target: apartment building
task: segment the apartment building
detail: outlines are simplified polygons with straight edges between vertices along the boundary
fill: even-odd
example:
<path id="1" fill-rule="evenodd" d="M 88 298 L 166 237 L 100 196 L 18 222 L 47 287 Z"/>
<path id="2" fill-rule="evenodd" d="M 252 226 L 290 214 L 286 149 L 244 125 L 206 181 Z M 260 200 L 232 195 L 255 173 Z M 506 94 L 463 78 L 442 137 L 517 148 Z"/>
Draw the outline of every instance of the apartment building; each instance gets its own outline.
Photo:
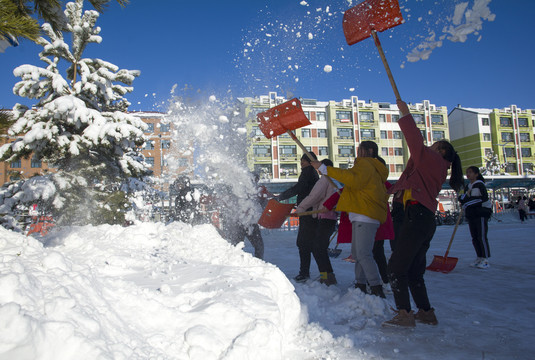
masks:
<path id="1" fill-rule="evenodd" d="M 514 105 L 501 109 L 466 108 L 459 105 L 451 111 L 449 115 L 451 139 L 461 158 L 464 166 L 477 166 L 482 167 L 486 165 L 486 159 L 491 153 L 498 157 L 500 164 L 505 165 L 502 171 L 510 175 L 533 175 L 535 168 L 535 110 L 523 110 Z"/>
<path id="2" fill-rule="evenodd" d="M 320 101 L 313 99 L 301 99 L 303 110 L 312 124 L 296 130 L 296 135 L 306 148 L 316 153 L 319 159 L 329 157 L 336 167 L 345 168 L 352 166 L 360 141 L 372 140 L 377 143 L 381 155 L 389 165 L 390 177 L 399 177 L 404 169 L 409 154 L 397 121 L 399 120 L 399 111 L 396 104 L 360 100 L 357 96 L 339 101 Z M 256 114 L 288 100 L 271 91 L 267 96 L 239 99 L 249 120 L 247 125 L 253 137 L 248 157 L 249 167 L 260 173 L 264 179 L 281 180 L 297 178 L 300 171 L 298 162 L 303 152 L 287 134 L 267 139 L 261 132 L 256 121 Z M 442 139 L 449 139 L 447 107 L 438 107 L 426 100 L 421 103 L 408 104 L 427 144 Z"/>

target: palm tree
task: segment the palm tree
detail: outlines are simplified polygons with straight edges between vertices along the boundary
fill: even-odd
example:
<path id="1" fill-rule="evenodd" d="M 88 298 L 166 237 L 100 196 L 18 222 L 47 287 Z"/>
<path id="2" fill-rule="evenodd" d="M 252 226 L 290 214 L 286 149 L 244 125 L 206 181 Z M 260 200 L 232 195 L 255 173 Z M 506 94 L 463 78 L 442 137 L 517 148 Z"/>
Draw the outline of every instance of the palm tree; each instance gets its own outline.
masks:
<path id="1" fill-rule="evenodd" d="M 64 28 L 66 24 L 66 18 L 62 10 L 61 0 L 0 0 L 0 41 L 7 40 L 9 36 L 16 39 L 23 38 L 36 42 L 41 34 L 41 29 L 38 20 L 31 16 L 37 14 L 38 18 L 51 25 L 54 31 L 61 32 Z M 109 4 L 110 0 L 88 0 L 91 4 L 98 12 L 102 13 Z M 128 4 L 129 0 L 117 0 L 120 6 L 124 6 Z"/>

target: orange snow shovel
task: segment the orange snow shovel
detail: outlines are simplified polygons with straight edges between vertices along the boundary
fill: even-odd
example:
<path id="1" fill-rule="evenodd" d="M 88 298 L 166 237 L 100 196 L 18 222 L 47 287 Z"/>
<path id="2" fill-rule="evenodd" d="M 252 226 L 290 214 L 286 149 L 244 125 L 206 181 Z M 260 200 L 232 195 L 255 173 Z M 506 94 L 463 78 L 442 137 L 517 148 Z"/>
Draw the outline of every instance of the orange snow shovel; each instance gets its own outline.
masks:
<path id="1" fill-rule="evenodd" d="M 389 78 L 397 100 L 401 100 L 401 98 L 378 37 L 376 32 L 381 32 L 403 23 L 402 15 L 399 6 L 398 0 L 367 0 L 351 8 L 344 13 L 343 22 L 343 30 L 348 45 L 352 45 L 365 39 L 372 36 L 380 54 L 384 66 Z"/>
<path id="2" fill-rule="evenodd" d="M 279 202 L 274 199 L 270 199 L 259 220 L 258 219 L 258 224 L 264 227 L 270 229 L 280 228 L 286 220 L 288 216 L 294 207 L 294 204 L 284 204 Z"/>
<path id="3" fill-rule="evenodd" d="M 462 209 L 457 219 L 454 230 L 449 243 L 448 247 L 444 256 L 440 256 L 434 255 L 434 258 L 432 262 L 426 269 L 427 270 L 438 272 L 447 273 L 451 272 L 455 267 L 459 259 L 455 257 L 448 257 L 449 251 L 451 247 L 453 240 L 461 219 L 463 215 Z"/>

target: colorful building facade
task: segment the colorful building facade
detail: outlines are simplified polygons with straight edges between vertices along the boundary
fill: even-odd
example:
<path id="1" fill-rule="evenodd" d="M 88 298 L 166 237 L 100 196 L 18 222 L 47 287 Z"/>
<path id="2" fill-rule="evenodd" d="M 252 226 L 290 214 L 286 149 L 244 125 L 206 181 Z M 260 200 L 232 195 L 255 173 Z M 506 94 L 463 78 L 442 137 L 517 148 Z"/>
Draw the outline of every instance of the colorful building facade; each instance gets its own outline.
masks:
<path id="1" fill-rule="evenodd" d="M 449 113 L 451 140 L 458 152 L 464 166 L 472 166 L 485 167 L 488 156 L 496 156 L 502 166 L 502 172 L 511 175 L 534 175 L 535 166 L 535 110 L 523 110 L 512 104 L 510 107 L 501 109 L 488 109 L 456 107 Z"/>

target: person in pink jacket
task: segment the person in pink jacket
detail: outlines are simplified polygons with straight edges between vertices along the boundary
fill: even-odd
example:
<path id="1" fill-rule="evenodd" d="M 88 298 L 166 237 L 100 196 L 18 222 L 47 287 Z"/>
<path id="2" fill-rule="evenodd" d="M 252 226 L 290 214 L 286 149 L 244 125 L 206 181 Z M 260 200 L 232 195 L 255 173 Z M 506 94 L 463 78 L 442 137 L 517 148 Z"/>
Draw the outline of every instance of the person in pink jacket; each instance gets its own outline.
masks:
<path id="1" fill-rule="evenodd" d="M 328 255 L 328 247 L 331 236 L 335 229 L 338 215 L 335 211 L 326 209 L 322 204 L 333 195 L 337 190 L 328 180 L 326 175 L 323 175 L 316 183 L 308 196 L 303 199 L 296 209 L 297 213 L 303 212 L 312 207 L 314 211 L 320 210 L 321 212 L 312 216 L 317 218 L 315 236 L 309 239 L 312 243 L 311 250 L 318 267 L 320 274 L 320 282 L 327 285 L 331 285 L 338 284 Z M 333 162 L 329 159 L 325 159 L 320 162 L 328 166 L 333 166 Z"/>
<path id="2" fill-rule="evenodd" d="M 429 301 L 424 279 L 424 275 L 426 267 L 426 254 L 436 229 L 435 218 L 435 213 L 437 206 L 437 197 L 447 176 L 448 171 L 451 166 L 451 175 L 449 183 L 452 189 L 458 192 L 464 185 L 463 171 L 459 157 L 450 143 L 444 140 L 437 141 L 430 146 L 425 146 L 423 137 L 412 116 L 405 102 L 398 100 L 397 104 L 402 116 L 398 123 L 403 133 L 410 152 L 410 157 L 406 167 L 399 179 L 388 192 L 394 195 L 395 201 L 401 201 L 404 208 L 403 220 L 395 240 L 395 247 L 388 264 L 389 277 L 397 309 L 397 315 L 392 319 L 383 323 L 383 326 L 415 327 L 415 320 L 427 324 L 436 325 L 438 322 Z M 410 294 L 419 310 L 415 316 L 411 309 Z"/>

